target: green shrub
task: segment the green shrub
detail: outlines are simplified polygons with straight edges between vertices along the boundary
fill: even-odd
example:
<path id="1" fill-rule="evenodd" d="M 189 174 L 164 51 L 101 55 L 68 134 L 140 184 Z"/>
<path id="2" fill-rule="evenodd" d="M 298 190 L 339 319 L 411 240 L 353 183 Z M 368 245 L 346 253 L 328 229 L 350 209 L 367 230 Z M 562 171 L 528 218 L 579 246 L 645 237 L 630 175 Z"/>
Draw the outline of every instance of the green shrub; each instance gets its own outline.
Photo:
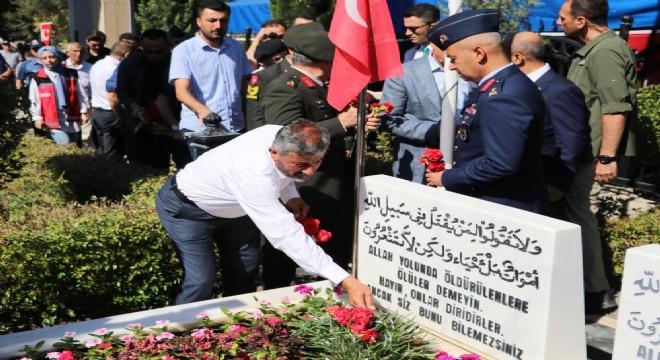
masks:
<path id="1" fill-rule="evenodd" d="M 145 309 L 169 305 L 182 276 L 175 254 L 155 212 L 154 198 L 166 175 L 152 170 L 97 158 L 73 146 L 57 146 L 49 140 L 28 135 L 18 150 L 22 164 L 17 178 L 0 191 L 0 290 L 0 333 Z"/>
<path id="2" fill-rule="evenodd" d="M 603 240 L 611 254 L 611 264 L 614 274 L 614 283 L 620 283 L 623 271 L 625 255 L 625 251 L 630 248 L 650 244 L 660 244 L 660 212 L 660 208 L 657 208 L 650 212 L 634 218 L 624 218 L 606 223 L 603 230 Z"/>
<path id="3" fill-rule="evenodd" d="M 660 168 L 660 85 L 652 85 L 640 88 L 637 95 L 638 121 L 637 137 L 638 157 L 638 162 L 643 165 Z"/>

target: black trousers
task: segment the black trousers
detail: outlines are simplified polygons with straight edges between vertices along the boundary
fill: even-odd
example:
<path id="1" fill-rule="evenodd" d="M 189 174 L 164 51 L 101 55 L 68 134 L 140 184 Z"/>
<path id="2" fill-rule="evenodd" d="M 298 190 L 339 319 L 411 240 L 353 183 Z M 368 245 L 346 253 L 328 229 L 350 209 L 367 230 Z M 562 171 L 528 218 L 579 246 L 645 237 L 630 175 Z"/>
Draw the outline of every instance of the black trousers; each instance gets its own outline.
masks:
<path id="1" fill-rule="evenodd" d="M 94 132 L 97 134 L 98 145 L 96 149 L 96 154 L 102 156 L 120 158 L 124 155 L 123 148 L 123 138 L 120 118 L 112 111 L 99 108 L 95 108 L 92 118 L 92 124 Z"/>

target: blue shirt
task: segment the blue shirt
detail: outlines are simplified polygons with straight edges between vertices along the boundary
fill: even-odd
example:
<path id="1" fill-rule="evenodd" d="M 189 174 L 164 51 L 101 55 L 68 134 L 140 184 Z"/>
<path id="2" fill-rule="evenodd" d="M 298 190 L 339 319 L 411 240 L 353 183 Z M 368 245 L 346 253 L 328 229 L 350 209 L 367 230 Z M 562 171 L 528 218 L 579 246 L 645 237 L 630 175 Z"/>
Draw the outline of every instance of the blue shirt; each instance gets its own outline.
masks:
<path id="1" fill-rule="evenodd" d="M 17 69 L 17 79 L 23 81 L 23 82 L 27 91 L 31 81 L 32 76 L 38 72 L 42 68 L 42 64 L 38 63 L 34 57 L 32 57 L 20 64 Z"/>
<path id="2" fill-rule="evenodd" d="M 190 92 L 195 98 L 221 117 L 223 126 L 231 131 L 241 131 L 245 126 L 245 122 L 242 107 L 241 87 L 243 82 L 243 77 L 251 74 L 251 68 L 242 45 L 237 41 L 231 38 L 225 37 L 219 49 L 215 49 L 210 46 L 198 35 L 178 45 L 173 51 L 168 82 L 173 85 L 176 79 L 190 79 Z M 180 127 L 185 130 L 198 131 L 204 130 L 205 126 L 200 122 L 198 116 L 186 106 L 182 104 Z"/>
<path id="3" fill-rule="evenodd" d="M 460 115 L 464 107 L 467 96 L 474 86 L 473 84 L 466 81 L 459 77 L 458 82 L 458 86 L 456 108 L 457 115 L 456 113 L 455 121 L 458 123 L 460 122 Z M 444 68 L 440 66 L 432 56 L 427 56 L 429 62 L 434 79 L 439 92 L 443 99 L 445 95 L 444 84 Z"/>

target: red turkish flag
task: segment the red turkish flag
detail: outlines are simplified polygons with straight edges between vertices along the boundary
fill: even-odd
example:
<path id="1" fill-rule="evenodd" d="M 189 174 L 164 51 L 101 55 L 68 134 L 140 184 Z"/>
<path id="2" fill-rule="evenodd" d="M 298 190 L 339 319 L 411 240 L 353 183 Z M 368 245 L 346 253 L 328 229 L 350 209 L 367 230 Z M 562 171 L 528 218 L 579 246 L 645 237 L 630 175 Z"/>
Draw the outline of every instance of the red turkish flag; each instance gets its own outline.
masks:
<path id="1" fill-rule="evenodd" d="M 336 47 L 327 100 L 335 108 L 341 110 L 353 100 L 368 83 L 403 75 L 398 45 L 396 40 L 386 0 L 338 0 L 335 9 L 329 33 L 329 37 Z"/>
<path id="2" fill-rule="evenodd" d="M 51 22 L 47 22 L 45 23 L 40 23 L 40 38 L 42 42 L 46 45 L 50 45 L 51 32 L 52 24 Z"/>

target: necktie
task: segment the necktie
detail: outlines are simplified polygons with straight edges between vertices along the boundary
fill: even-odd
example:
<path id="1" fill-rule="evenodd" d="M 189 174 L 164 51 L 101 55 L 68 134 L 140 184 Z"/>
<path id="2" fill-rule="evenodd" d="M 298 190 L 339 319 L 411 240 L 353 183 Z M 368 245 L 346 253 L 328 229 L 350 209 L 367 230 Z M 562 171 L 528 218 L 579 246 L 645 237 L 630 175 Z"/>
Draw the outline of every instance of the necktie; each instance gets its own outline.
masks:
<path id="1" fill-rule="evenodd" d="M 422 49 L 423 56 L 424 55 L 429 55 L 430 51 L 430 49 L 426 46 L 425 45 Z"/>

